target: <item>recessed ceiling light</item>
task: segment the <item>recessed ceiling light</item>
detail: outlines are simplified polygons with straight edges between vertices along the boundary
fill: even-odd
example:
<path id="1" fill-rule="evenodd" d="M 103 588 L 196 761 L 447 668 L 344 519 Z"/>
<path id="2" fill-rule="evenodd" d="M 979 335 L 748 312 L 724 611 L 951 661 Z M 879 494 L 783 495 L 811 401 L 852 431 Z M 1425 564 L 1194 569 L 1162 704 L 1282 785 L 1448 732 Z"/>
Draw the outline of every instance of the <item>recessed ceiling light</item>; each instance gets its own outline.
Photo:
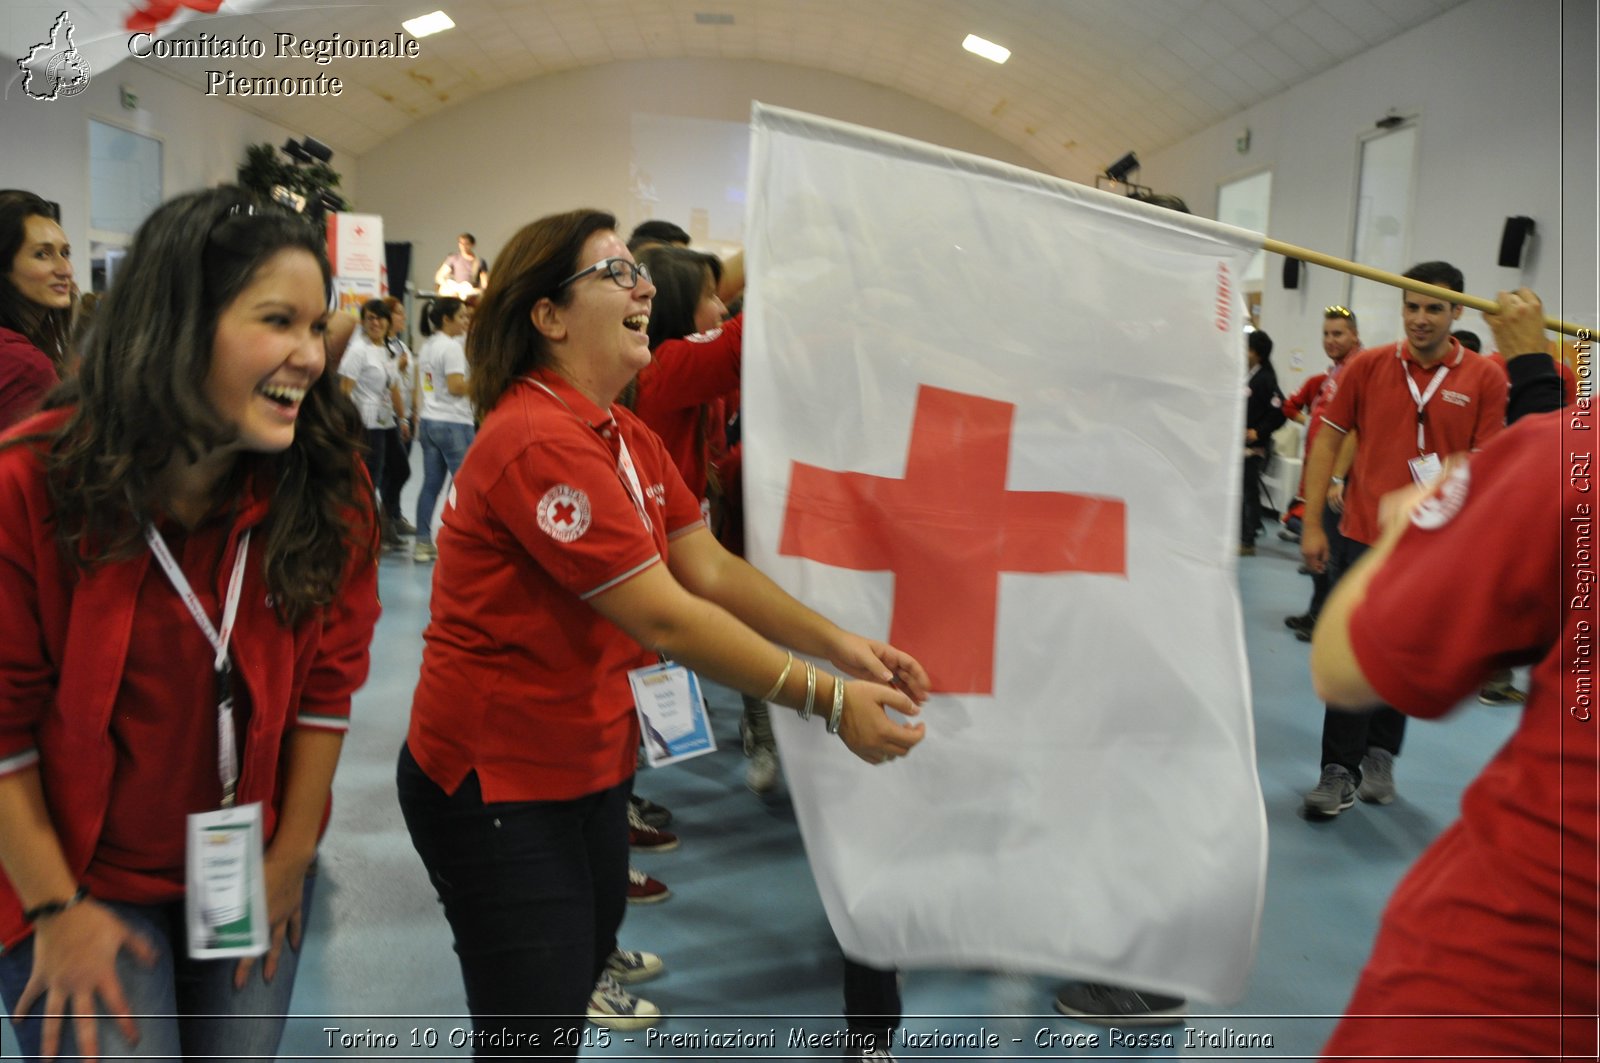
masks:
<path id="1" fill-rule="evenodd" d="M 972 34 L 969 34 L 963 42 L 963 48 L 968 51 L 999 64 L 1005 63 L 1011 54 L 1009 49 Z"/>
<path id="2" fill-rule="evenodd" d="M 451 18 L 442 11 L 435 11 L 429 14 L 402 22 L 403 28 L 414 37 L 422 38 L 452 28 L 456 25 Z"/>

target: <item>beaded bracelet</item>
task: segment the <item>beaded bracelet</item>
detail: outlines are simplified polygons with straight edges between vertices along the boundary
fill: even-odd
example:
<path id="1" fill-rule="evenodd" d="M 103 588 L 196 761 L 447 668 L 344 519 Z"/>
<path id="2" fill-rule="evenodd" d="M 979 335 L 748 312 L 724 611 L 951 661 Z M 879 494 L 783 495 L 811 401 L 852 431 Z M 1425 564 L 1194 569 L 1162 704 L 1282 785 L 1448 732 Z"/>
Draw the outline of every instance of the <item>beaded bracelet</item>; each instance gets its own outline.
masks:
<path id="1" fill-rule="evenodd" d="M 842 715 L 844 704 L 844 680 L 840 676 L 834 675 L 834 688 L 830 715 L 826 725 L 828 734 L 835 735 L 839 733 L 842 722 Z"/>
<path id="2" fill-rule="evenodd" d="M 786 651 L 787 655 L 786 663 L 773 686 L 762 698 L 762 702 L 771 702 L 779 695 L 790 674 L 794 660 L 793 652 Z"/>
<path id="3" fill-rule="evenodd" d="M 22 914 L 25 922 L 34 923 L 41 919 L 60 914 L 83 901 L 89 897 L 89 892 L 86 886 L 80 885 L 70 897 L 64 900 L 48 901 L 24 910 Z"/>
<path id="4" fill-rule="evenodd" d="M 815 698 L 817 673 L 815 666 L 808 661 L 805 666 L 806 672 L 806 694 L 804 704 L 800 711 L 801 720 L 809 720 L 813 712 Z"/>

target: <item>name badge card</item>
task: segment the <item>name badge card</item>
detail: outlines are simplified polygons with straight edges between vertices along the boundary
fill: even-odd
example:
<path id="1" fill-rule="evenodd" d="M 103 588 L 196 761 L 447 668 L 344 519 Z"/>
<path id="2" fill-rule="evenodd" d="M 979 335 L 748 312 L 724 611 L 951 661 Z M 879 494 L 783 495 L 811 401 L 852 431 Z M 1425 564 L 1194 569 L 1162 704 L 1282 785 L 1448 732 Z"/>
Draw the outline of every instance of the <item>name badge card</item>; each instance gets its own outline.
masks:
<path id="1" fill-rule="evenodd" d="M 266 900 L 262 816 L 259 802 L 188 816 L 186 856 L 186 914 L 190 958 L 199 959 L 260 956 L 269 949 L 270 921 Z"/>
<path id="2" fill-rule="evenodd" d="M 675 664 L 660 665 L 631 670 L 628 674 L 641 724 L 647 762 L 650 767 L 659 767 L 712 752 L 716 749 L 703 696 L 696 676 L 685 667 Z"/>
<path id="3" fill-rule="evenodd" d="M 1408 464 L 1415 484 L 1424 488 L 1430 487 L 1443 475 L 1444 469 L 1441 461 L 1436 453 L 1428 453 L 1410 460 Z"/>

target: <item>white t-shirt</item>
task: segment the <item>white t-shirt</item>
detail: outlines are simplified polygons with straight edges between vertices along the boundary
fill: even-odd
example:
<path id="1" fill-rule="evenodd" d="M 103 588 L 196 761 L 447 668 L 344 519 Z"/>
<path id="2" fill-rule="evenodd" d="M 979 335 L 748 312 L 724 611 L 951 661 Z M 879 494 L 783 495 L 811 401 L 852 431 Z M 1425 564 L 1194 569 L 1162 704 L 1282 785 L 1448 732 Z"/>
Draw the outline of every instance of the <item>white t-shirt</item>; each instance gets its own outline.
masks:
<path id="1" fill-rule="evenodd" d="M 459 373 L 465 379 L 469 374 L 462 339 L 437 332 L 424 340 L 418 354 L 420 369 L 421 419 L 470 425 L 474 423 L 473 410 L 470 395 L 454 396 L 448 391 L 448 376 Z"/>
<path id="2" fill-rule="evenodd" d="M 364 424 L 369 429 L 385 429 L 396 427 L 390 387 L 400 384 L 398 369 L 385 348 L 372 343 L 362 332 L 358 331 L 350 340 L 339 367 L 339 376 L 356 381 L 350 397 L 360 413 Z"/>

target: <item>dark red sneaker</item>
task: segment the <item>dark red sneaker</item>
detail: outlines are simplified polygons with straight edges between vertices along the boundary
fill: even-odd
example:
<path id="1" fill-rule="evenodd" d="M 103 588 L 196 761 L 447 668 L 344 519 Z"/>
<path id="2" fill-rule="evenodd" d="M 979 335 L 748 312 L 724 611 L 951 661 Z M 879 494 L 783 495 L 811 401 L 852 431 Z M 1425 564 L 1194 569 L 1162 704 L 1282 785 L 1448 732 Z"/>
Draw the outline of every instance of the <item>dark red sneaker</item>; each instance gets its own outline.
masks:
<path id="1" fill-rule="evenodd" d="M 667 900 L 671 895 L 671 891 L 665 884 L 630 865 L 628 872 L 629 881 L 627 893 L 628 903 L 656 903 Z"/>
<path id="2" fill-rule="evenodd" d="M 630 806 L 629 811 L 629 842 L 631 848 L 642 851 L 655 852 L 666 852 L 676 849 L 679 845 L 678 837 L 674 833 L 651 826 Z"/>

